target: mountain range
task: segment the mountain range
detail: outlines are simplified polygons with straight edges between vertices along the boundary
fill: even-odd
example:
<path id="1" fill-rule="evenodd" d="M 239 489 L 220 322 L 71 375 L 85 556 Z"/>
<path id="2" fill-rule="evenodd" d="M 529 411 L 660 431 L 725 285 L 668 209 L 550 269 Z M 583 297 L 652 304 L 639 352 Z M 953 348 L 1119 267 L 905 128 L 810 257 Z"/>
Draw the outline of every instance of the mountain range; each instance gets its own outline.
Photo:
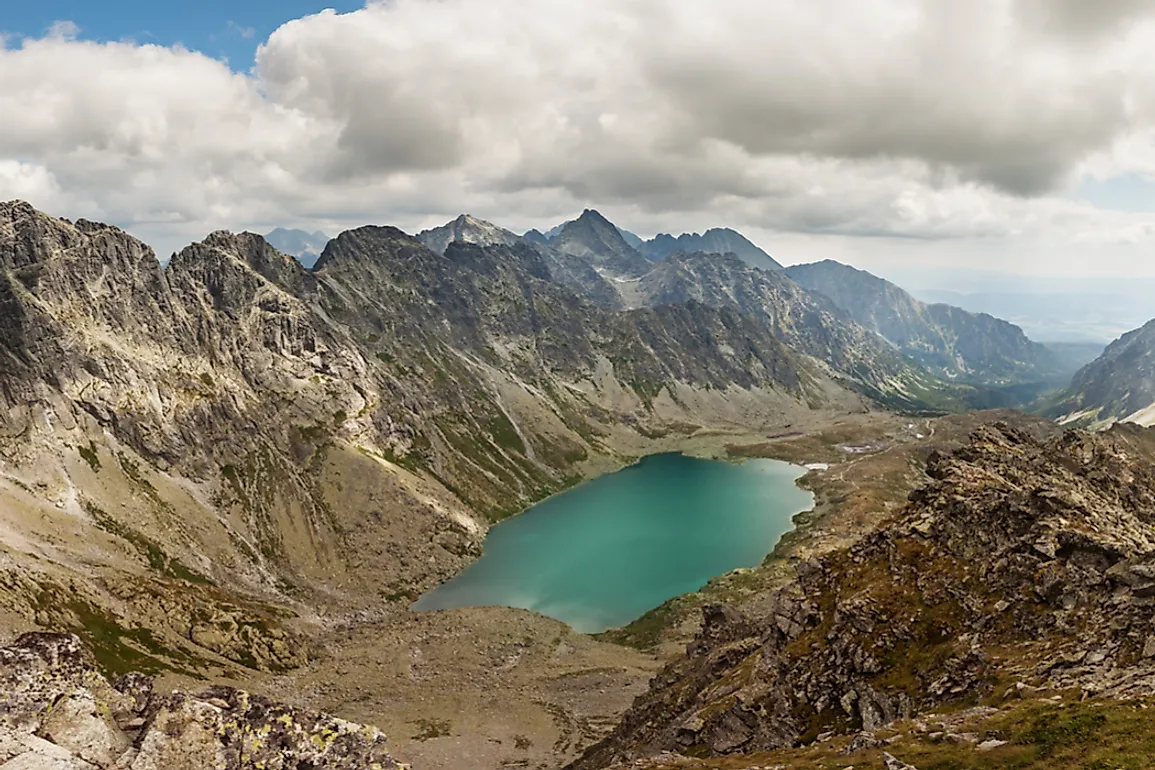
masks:
<path id="1" fill-rule="evenodd" d="M 728 228 L 712 228 L 703 233 L 687 233 L 676 236 L 662 233 L 647 241 L 633 233 L 610 223 L 596 211 L 587 210 L 582 216 L 592 216 L 602 220 L 600 224 L 603 229 L 609 226 L 616 230 L 622 241 L 630 248 L 637 251 L 652 262 L 659 262 L 677 252 L 692 253 L 698 252 L 721 254 L 733 253 L 750 266 L 765 270 L 779 270 L 783 267 L 769 255 L 738 232 Z M 567 227 L 579 220 L 572 220 L 555 227 L 544 233 L 534 230 L 529 231 L 522 236 L 532 242 L 550 246 Z"/>
<path id="2" fill-rule="evenodd" d="M 1033 342 L 1015 325 L 982 313 L 971 313 L 951 305 L 923 303 L 894 284 L 864 271 L 829 260 L 821 262 L 790 266 L 785 273 L 802 286 L 826 296 L 862 325 L 880 335 L 896 348 L 936 375 L 947 379 L 998 384 L 1035 381 L 1050 382 L 1067 374 L 1054 354 L 1043 345 Z"/>
<path id="3" fill-rule="evenodd" d="M 321 231 L 309 232 L 297 229 L 276 228 L 264 236 L 266 242 L 283 253 L 296 257 L 306 267 L 312 267 L 319 257 L 330 239 Z"/>
<path id="4" fill-rule="evenodd" d="M 768 254 L 736 231 L 726 228 L 713 228 L 701 234 L 683 234 L 676 237 L 666 234 L 659 234 L 638 247 L 643 254 L 656 261 L 662 260 L 677 252 L 694 253 L 734 254 L 749 266 L 764 270 L 781 270 L 782 266 Z"/>
<path id="5" fill-rule="evenodd" d="M 0 586 L 5 611 L 81 632 L 91 615 L 125 628 L 146 628 L 158 641 L 144 663 L 155 669 L 209 665 L 187 661 L 225 660 L 263 670 L 297 666 L 307 652 L 255 596 L 324 604 L 387 591 L 416 596 L 471 561 L 489 524 L 577 481 L 589 464 L 612 462 L 624 448 L 676 427 L 788 423 L 811 410 L 860 411 L 870 406 L 826 364 L 790 347 L 756 317 L 694 301 L 631 309 L 600 308 L 552 278 L 549 262 L 528 243 L 449 243 L 443 255 L 393 227 L 362 227 L 337 236 L 311 270 L 254 234 L 215 233 L 181 251 L 162 269 L 151 249 L 113 226 L 52 218 L 20 202 L 0 204 L 0 438 L 3 527 L 38 545 L 17 558 L 19 577 Z M 97 542 L 109 567 L 97 583 L 59 550 Z M 66 531 L 34 524 L 44 507 L 69 515 Z M 209 633 L 206 618 L 229 617 L 229 633 Z M 188 579 L 224 591 L 188 594 Z M 43 604 L 41 597 L 69 591 L 70 602 Z M 130 653 L 119 643 L 104 652 L 112 660 Z M 383 493 L 390 501 L 388 518 L 378 514 Z M 138 598 L 128 605 L 116 593 L 129 590 Z M 159 600 L 181 609 L 157 614 Z"/>
<path id="6" fill-rule="evenodd" d="M 541 644 L 534 672 L 569 661 L 563 675 L 507 696 L 527 718 L 584 726 L 552 752 L 588 769 L 620 765 L 665 750 L 717 758 L 875 731 L 896 718 L 983 698 L 1017 676 L 1093 692 L 1128 692 L 1147 656 L 1142 607 L 1147 594 L 1153 439 L 1134 425 L 1058 437 L 1054 424 L 985 427 L 946 453 L 922 444 L 949 425 L 929 415 L 999 402 L 1056 375 L 1054 359 L 1009 322 L 918 301 L 880 278 L 832 263 L 779 269 L 756 266 L 731 249 L 657 252 L 590 209 L 547 236 L 525 237 L 466 214 L 414 237 L 389 226 L 360 226 L 329 240 L 311 268 L 252 233 L 213 232 L 161 265 L 147 245 L 109 224 L 56 218 L 18 201 L 0 206 L 0 629 L 73 631 L 91 645 L 94 658 L 71 672 L 102 693 L 128 672 L 274 683 L 294 698 L 324 699 L 328 680 L 302 695 L 296 673 L 332 665 L 335 678 L 364 662 L 333 658 L 358 632 L 370 636 L 360 655 L 401 660 L 395 685 L 413 696 L 394 723 L 411 723 L 411 709 L 447 707 L 423 654 L 435 643 L 448 645 L 442 665 L 471 665 L 470 673 L 515 670 Z M 867 493 L 865 508 L 841 520 L 821 519 L 794 565 L 797 579 L 755 598 L 757 616 L 709 608 L 699 637 L 644 690 L 653 662 L 502 609 L 413 619 L 404 608 L 476 559 L 489 526 L 557 492 L 643 455 L 709 441 L 716 450 L 764 457 L 734 439 L 804 441 L 800 462 L 842 463 L 837 482 L 810 475 L 826 511 Z M 1150 324 L 1114 343 L 1047 407 L 1067 422 L 1145 419 L 1155 398 L 1148 369 L 1155 332 Z M 641 696 L 620 722 L 590 726 L 584 692 L 566 689 L 589 672 L 618 672 Z M 223 691 L 157 705 L 168 714 L 188 706 L 205 725 L 249 696 Z M 0 652 L 0 662 L 73 647 L 69 637 L 30 638 Z M 118 747 L 142 712 L 141 706 L 108 728 Z M 741 242 L 687 235 L 681 245 L 724 248 Z M 289 741 L 302 753 L 314 742 L 307 730 Z M 417 735 L 442 734 L 441 722 L 422 724 Z M 357 750 L 386 756 L 376 737 Z M 857 424 L 879 432 L 859 440 Z"/>

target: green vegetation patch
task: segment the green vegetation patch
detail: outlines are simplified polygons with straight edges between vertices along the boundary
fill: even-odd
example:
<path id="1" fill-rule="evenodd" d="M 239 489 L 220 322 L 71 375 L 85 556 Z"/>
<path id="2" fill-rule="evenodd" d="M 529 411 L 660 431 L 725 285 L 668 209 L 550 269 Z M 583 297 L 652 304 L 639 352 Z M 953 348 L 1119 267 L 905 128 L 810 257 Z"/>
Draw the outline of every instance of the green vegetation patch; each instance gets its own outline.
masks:
<path id="1" fill-rule="evenodd" d="M 957 732 L 972 732 L 980 741 L 997 740 L 1005 743 L 987 751 L 980 751 L 975 744 L 953 742 L 937 732 L 919 733 L 910 722 L 895 724 L 895 743 L 879 748 L 843 755 L 850 736 L 794 749 L 712 758 L 703 757 L 695 767 L 705 770 L 744 770 L 750 767 L 788 767 L 794 770 L 829 770 L 848 767 L 882 768 L 884 750 L 921 770 L 1054 770 L 1061 768 L 1075 770 L 1149 770 L 1155 753 L 1155 703 L 1149 699 L 1128 701 L 1090 699 L 1082 702 L 1023 702 L 990 717 L 956 727 Z"/>
<path id="2" fill-rule="evenodd" d="M 101 463 L 98 455 L 97 448 L 94 442 L 90 441 L 88 446 L 79 446 L 78 451 L 81 456 L 94 472 L 98 472 L 101 468 Z"/>
<path id="3" fill-rule="evenodd" d="M 499 412 L 496 417 L 492 418 L 487 425 L 487 429 L 497 446 L 525 455 L 526 451 L 525 443 L 514 425 L 503 412 Z"/>
<path id="4" fill-rule="evenodd" d="M 167 646 L 148 629 L 123 627 L 116 618 L 75 595 L 54 586 L 44 584 L 34 602 L 36 608 L 82 638 L 92 651 L 99 671 L 110 680 L 133 671 L 154 675 L 169 671 L 198 678 L 203 678 L 196 669 L 205 662 L 182 650 Z"/>
<path id="5" fill-rule="evenodd" d="M 154 542 L 139 532 L 121 523 L 109 515 L 93 502 L 85 500 L 82 504 L 83 508 L 94 520 L 101 529 L 130 543 L 146 560 L 153 571 L 170 578 L 203 585 L 216 585 L 211 579 L 185 565 L 177 559 L 168 555 Z"/>
<path id="6" fill-rule="evenodd" d="M 423 742 L 434 739 L 444 737 L 448 737 L 451 733 L 451 723 L 445 720 L 431 719 L 429 720 L 419 720 L 413 723 L 418 727 L 418 732 L 413 735 L 412 739 L 419 742 Z"/>

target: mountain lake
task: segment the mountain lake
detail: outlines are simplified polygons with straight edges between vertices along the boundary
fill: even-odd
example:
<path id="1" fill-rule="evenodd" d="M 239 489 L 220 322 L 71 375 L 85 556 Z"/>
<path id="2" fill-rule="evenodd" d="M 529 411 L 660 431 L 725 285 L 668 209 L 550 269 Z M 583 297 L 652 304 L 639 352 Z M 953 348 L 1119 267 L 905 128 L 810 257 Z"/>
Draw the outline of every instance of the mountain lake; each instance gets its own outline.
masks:
<path id="1" fill-rule="evenodd" d="M 581 632 L 594 633 L 625 625 L 672 597 L 698 589 L 715 576 L 760 564 L 782 535 L 793 528 L 792 516 L 812 508 L 814 496 L 794 483 L 807 469 L 776 460 L 754 459 L 739 463 L 700 459 L 677 453 L 650 456 L 621 471 L 590 480 L 544 501 L 492 528 L 485 539 L 483 556 L 451 580 L 422 596 L 411 608 L 420 611 L 480 606 L 502 606 L 526 609 L 560 620 Z"/>

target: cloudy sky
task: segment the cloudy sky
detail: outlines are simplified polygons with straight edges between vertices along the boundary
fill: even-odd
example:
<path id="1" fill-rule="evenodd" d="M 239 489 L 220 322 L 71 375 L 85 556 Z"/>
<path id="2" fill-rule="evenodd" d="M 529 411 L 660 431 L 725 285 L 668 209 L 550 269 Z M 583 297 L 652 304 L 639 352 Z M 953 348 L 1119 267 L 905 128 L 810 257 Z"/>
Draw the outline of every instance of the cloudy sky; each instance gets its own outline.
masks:
<path id="1" fill-rule="evenodd" d="M 395 0 L 327 9 L 307 2 L 91 2 L 43 0 L 0 16 L 0 199 L 23 198 L 56 215 L 112 221 L 154 244 L 161 256 L 217 228 L 267 230 L 280 224 L 334 232 L 361 223 L 391 223 L 413 232 L 467 211 L 517 230 L 554 225 L 590 205 L 641 236 L 733 225 L 788 264 L 831 257 L 876 270 L 969 268 L 1029 274 L 1155 276 L 1155 4 L 1143 0 L 805 0 Z"/>

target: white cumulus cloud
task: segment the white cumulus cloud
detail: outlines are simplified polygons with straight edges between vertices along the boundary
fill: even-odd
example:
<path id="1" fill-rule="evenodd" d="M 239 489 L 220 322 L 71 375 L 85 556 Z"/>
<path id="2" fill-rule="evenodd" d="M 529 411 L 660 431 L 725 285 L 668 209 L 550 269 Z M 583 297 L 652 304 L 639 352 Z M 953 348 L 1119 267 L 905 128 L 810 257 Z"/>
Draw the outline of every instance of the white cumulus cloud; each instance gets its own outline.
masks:
<path id="1" fill-rule="evenodd" d="M 252 73 L 235 73 L 223 62 L 179 47 L 91 42 L 71 22 L 58 22 L 39 39 L 7 40 L 0 51 L 0 197 L 22 197 L 62 215 L 99 217 L 125 225 L 167 251 L 212 229 L 301 225 L 332 230 L 373 220 L 415 229 L 467 210 L 514 227 L 549 226 L 590 204 L 643 233 L 727 225 L 757 233 L 776 254 L 775 241 L 813 244 L 838 237 L 840 254 L 857 238 L 876 256 L 880 238 L 922 239 L 930 256 L 946 241 L 971 242 L 978 261 L 1015 243 L 1061 252 L 1072 244 L 1106 244 L 1122 270 L 1153 233 L 1145 214 L 1101 211 L 1069 194 L 1081 179 L 1155 173 L 1155 65 L 1147 55 L 1155 41 L 1151 4 L 1135 1 L 995 0 L 949 3 L 932 0 L 715 0 L 709 4 L 663 0 L 389 0 L 344 15 L 329 11 L 288 22 L 260 44 Z M 828 256 L 782 254 L 787 261 Z"/>

